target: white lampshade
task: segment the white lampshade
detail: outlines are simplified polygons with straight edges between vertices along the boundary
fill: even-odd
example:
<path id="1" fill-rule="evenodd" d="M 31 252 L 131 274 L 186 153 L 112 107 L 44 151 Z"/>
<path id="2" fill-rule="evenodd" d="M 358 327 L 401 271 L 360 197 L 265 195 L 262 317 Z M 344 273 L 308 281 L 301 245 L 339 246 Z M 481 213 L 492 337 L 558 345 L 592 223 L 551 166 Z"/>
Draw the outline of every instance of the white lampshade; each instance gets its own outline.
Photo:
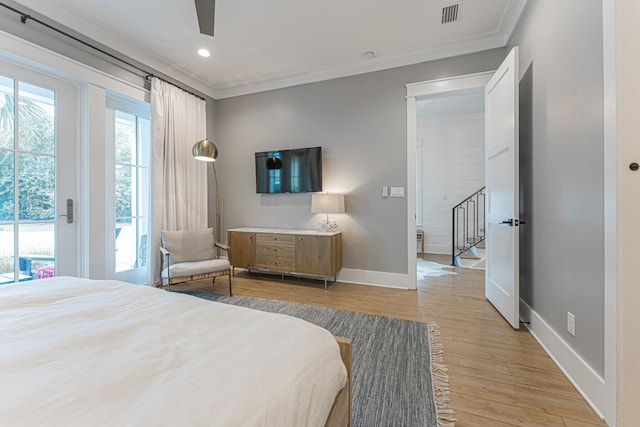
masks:
<path id="1" fill-rule="evenodd" d="M 344 194 L 339 194 L 317 193 L 312 195 L 311 213 L 345 213 Z"/>

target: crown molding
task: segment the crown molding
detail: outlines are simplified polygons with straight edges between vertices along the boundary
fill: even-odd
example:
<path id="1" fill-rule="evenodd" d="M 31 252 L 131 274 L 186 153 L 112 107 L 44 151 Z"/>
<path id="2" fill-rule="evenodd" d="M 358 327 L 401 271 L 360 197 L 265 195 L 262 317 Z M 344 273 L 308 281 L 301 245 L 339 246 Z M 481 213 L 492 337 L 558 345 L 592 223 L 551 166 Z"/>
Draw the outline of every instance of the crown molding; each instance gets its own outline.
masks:
<path id="1" fill-rule="evenodd" d="M 298 74 L 286 77 L 226 88 L 215 89 L 213 93 L 214 99 L 223 99 L 289 87 L 363 74 L 373 72 L 386 70 L 450 57 L 473 53 L 505 46 L 504 35 L 496 35 L 487 38 L 438 49 L 431 49 L 406 55 L 390 57 L 380 57 L 363 63 L 330 68 Z"/>

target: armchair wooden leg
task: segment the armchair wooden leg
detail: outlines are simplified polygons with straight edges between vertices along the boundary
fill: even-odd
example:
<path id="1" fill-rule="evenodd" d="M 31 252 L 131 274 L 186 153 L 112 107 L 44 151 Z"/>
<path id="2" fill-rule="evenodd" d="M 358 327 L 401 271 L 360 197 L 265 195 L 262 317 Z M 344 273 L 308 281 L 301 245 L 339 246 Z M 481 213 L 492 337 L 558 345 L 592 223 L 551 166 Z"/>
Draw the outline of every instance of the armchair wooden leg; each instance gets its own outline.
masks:
<path id="1" fill-rule="evenodd" d="M 232 281 L 231 274 L 229 274 L 229 295 L 232 296 L 233 296 L 232 287 Z"/>

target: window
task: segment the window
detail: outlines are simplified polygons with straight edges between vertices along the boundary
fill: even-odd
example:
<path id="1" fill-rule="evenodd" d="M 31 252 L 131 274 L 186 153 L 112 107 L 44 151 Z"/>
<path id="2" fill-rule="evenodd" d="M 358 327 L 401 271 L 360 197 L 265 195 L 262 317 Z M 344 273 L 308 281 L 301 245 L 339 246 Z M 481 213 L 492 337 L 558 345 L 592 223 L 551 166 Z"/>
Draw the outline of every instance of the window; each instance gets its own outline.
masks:
<path id="1" fill-rule="evenodd" d="M 133 101 L 124 102 L 119 98 L 107 97 L 107 126 L 112 126 L 113 138 L 113 207 L 114 265 L 115 278 L 142 283 L 146 277 L 148 253 L 147 247 L 149 220 L 149 189 L 150 129 L 149 110 L 148 105 Z M 137 274 L 137 278 L 130 277 Z"/>

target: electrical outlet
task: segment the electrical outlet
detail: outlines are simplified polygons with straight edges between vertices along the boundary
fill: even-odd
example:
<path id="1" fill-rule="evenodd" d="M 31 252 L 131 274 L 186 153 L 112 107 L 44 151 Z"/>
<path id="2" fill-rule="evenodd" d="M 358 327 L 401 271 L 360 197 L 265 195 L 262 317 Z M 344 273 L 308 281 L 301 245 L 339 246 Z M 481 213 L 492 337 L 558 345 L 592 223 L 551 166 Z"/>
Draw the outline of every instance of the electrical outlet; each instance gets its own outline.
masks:
<path id="1" fill-rule="evenodd" d="M 567 312 L 567 331 L 573 336 L 575 336 L 575 315 L 570 312 Z"/>

